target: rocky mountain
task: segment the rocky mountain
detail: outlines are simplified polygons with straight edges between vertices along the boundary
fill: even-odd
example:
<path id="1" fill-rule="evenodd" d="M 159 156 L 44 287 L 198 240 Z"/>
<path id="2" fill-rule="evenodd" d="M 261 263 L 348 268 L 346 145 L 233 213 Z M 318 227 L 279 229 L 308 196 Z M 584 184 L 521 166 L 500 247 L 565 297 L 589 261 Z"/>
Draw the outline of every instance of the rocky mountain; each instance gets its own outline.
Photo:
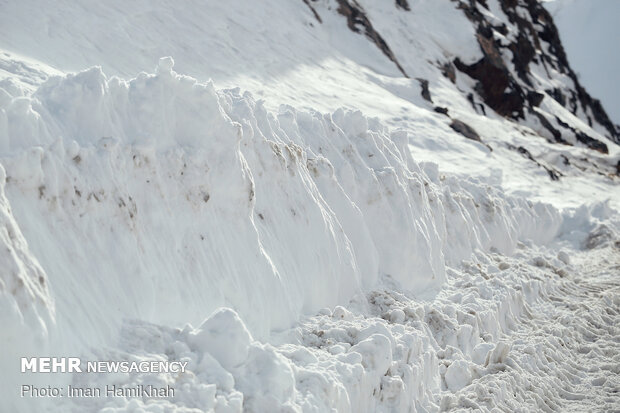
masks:
<path id="1" fill-rule="evenodd" d="M 472 62 L 471 56 L 460 56 L 449 51 L 443 59 L 424 62 L 451 81 L 456 89 L 467 97 L 476 113 L 484 115 L 490 110 L 503 117 L 533 128 L 548 141 L 565 145 L 581 145 L 605 154 L 609 152 L 607 140 L 620 145 L 620 130 L 610 119 L 599 101 L 589 95 L 570 66 L 557 29 L 549 12 L 537 0 L 512 0 L 489 2 L 482 0 L 452 1 L 454 7 L 462 12 L 474 29 L 473 36 L 482 54 Z M 403 27 L 397 35 L 389 31 L 384 35 L 373 26 L 372 20 L 384 18 L 371 2 L 341 0 L 329 3 L 318 0 L 307 0 L 308 4 L 320 25 L 322 13 L 336 12 L 344 17 L 349 30 L 366 36 L 405 77 L 415 77 L 420 70 L 419 65 L 410 63 L 406 55 L 419 53 L 402 45 L 402 40 L 415 38 L 418 27 L 414 24 Z M 418 7 L 418 3 L 396 0 L 393 6 L 398 13 L 407 14 L 423 13 L 426 9 Z M 420 83 L 422 97 L 432 103 L 433 84 L 426 79 L 417 78 Z M 468 127 L 466 132 L 457 125 L 454 129 L 471 138 L 479 139 L 478 134 Z M 449 36 L 463 36 L 462 32 L 454 33 L 438 24 L 432 28 L 438 32 L 446 31 Z M 457 78 L 465 75 L 474 82 L 463 87 Z M 435 111 L 449 116 L 449 107 L 435 106 Z M 552 99 L 567 111 L 552 110 L 555 103 L 542 103 Z M 588 126 L 575 125 L 574 117 Z M 551 179 L 557 179 L 558 174 L 550 172 Z M 593 129 L 606 139 L 593 133 L 589 128 Z"/>

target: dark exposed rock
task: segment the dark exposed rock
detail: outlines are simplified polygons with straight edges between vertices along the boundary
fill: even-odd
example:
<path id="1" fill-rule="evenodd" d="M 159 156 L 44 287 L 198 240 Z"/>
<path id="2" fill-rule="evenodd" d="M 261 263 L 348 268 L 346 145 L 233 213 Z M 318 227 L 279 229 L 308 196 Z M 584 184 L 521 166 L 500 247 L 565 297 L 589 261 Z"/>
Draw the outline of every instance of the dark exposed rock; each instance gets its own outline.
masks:
<path id="1" fill-rule="evenodd" d="M 465 137 L 469 139 L 481 142 L 480 136 L 478 134 L 472 127 L 465 123 L 459 120 L 454 119 L 450 125 L 451 128 Z"/>
<path id="2" fill-rule="evenodd" d="M 489 10 L 488 0 L 452 0 L 474 25 L 478 44 L 483 57 L 471 64 L 458 58 L 448 61 L 436 61 L 435 65 L 452 83 L 457 84 L 457 70 L 475 80 L 473 91 L 463 90 L 475 111 L 487 116 L 486 105 L 500 115 L 515 121 L 536 118 L 549 133 L 544 134 L 550 142 L 571 145 L 577 141 L 589 148 L 604 153 L 609 152 L 606 144 L 590 136 L 589 132 L 570 127 L 558 117 L 555 123 L 546 111 L 537 109 L 548 95 L 592 127 L 602 130 L 613 141 L 620 144 L 620 127 L 611 122 L 599 101 L 591 97 L 582 86 L 570 66 L 551 16 L 538 0 L 498 0 L 507 21 L 501 22 L 489 18 L 485 9 Z M 336 0 L 338 13 L 345 17 L 348 26 L 353 32 L 363 34 L 377 46 L 396 66 L 404 76 L 408 76 L 385 40 L 374 28 L 369 16 L 357 0 Z M 550 80 L 556 71 L 567 76 L 571 80 L 556 84 L 560 86 L 542 91 L 530 68 L 536 66 L 536 72 L 545 71 Z M 451 127 L 468 138 L 480 141 L 478 134 L 471 127 L 455 119 Z M 428 102 L 433 102 L 428 80 L 416 77 L 421 87 L 421 95 Z M 395 7 L 404 10 L 410 10 L 409 0 L 395 0 Z M 558 179 L 561 173 L 539 163 L 540 167 L 545 167 L 553 179 Z M 313 6 L 316 0 L 302 0 L 310 7 L 319 22 L 320 17 Z M 433 111 L 449 116 L 448 109 L 436 106 Z"/>
<path id="3" fill-rule="evenodd" d="M 602 125 L 612 133 L 610 137 L 613 142 L 620 144 L 620 128 L 616 127 L 609 118 L 602 106 L 600 100 L 591 98 L 589 94 L 584 90 L 585 97 L 584 98 L 589 105 L 592 110 L 592 113 L 596 121 Z M 615 135 L 613 132 L 610 131 L 615 131 Z"/>
<path id="4" fill-rule="evenodd" d="M 533 59 L 536 53 L 536 50 L 528 38 L 523 32 L 519 32 L 517 42 L 510 44 L 509 48 L 513 53 L 513 59 L 512 61 L 518 75 L 528 86 L 533 86 L 529 78 L 529 64 Z"/>
<path id="5" fill-rule="evenodd" d="M 486 104 L 502 116 L 511 117 L 516 119 L 524 117 L 523 109 L 525 100 L 524 94 L 520 86 L 512 77 L 502 58 L 501 54 L 493 38 L 492 29 L 480 20 L 477 37 L 478 42 L 483 53 L 483 58 L 471 65 L 466 65 L 458 57 L 454 62 L 457 69 L 478 81 L 476 89 Z M 473 13 L 475 20 L 483 19 L 479 13 Z"/>
<path id="6" fill-rule="evenodd" d="M 481 4 L 483 6 L 488 10 L 489 9 L 486 0 L 477 0 L 477 2 Z"/>
<path id="7" fill-rule="evenodd" d="M 553 135 L 555 143 L 570 144 L 564 138 L 563 140 L 562 134 L 558 129 L 554 128 L 549 120 L 541 113 L 532 109 L 528 112 L 537 117 L 541 123 L 543 127 L 549 131 Z"/>
<path id="8" fill-rule="evenodd" d="M 477 62 L 471 65 L 464 64 L 459 58 L 455 59 L 455 66 L 461 71 L 467 74 L 478 81 L 476 89 L 487 105 L 503 116 L 517 118 L 523 118 L 523 108 L 525 100 L 520 92 L 520 88 L 512 82 L 509 73 L 505 67 L 498 67 L 493 62 L 493 58 L 486 56 Z"/>
<path id="9" fill-rule="evenodd" d="M 318 13 L 314 7 L 311 3 L 310 0 L 303 0 L 304 3 L 309 7 L 317 21 L 322 24 L 322 20 Z M 317 1 L 315 0 L 314 0 L 312 1 Z"/>
<path id="10" fill-rule="evenodd" d="M 544 94 L 534 91 L 528 91 L 526 98 L 531 107 L 537 107 L 540 105 L 544 98 Z"/>
<path id="11" fill-rule="evenodd" d="M 570 67 L 556 27 L 550 14 L 538 0 L 500 0 L 502 9 L 511 22 L 517 23 L 522 33 L 526 27 L 536 50 L 540 48 L 540 40 L 546 41 L 551 56 L 542 54 L 543 61 L 553 66 L 562 73 L 567 74 L 574 82 L 576 95 L 573 100 L 579 102 L 584 112 L 590 110 L 595 120 L 609 132 L 609 137 L 615 142 L 620 144 L 620 133 L 610 119 L 600 103 L 597 99 L 593 99 L 581 85 L 575 73 Z M 531 22 L 520 15 L 524 13 L 517 12 L 518 6 L 526 9 L 531 18 Z M 535 29 L 532 23 L 539 23 L 540 30 Z M 576 107 L 572 107 L 571 112 L 576 113 Z M 521 70 L 516 66 L 517 71 Z M 565 105 L 556 98 L 561 104 Z"/>
<path id="12" fill-rule="evenodd" d="M 432 103 L 432 99 L 429 88 L 429 84 L 428 80 L 420 78 L 416 78 L 416 79 L 419 83 L 421 87 L 421 96 L 426 100 Z"/>
<path id="13" fill-rule="evenodd" d="M 396 2 L 397 7 L 399 7 L 407 11 L 410 11 L 410 8 L 408 3 L 407 0 L 395 0 Z"/>
<path id="14" fill-rule="evenodd" d="M 553 89 L 549 89 L 545 91 L 546 93 L 563 106 L 565 107 L 566 105 L 566 98 L 562 92 L 559 88 L 555 88 Z"/>
<path id="15" fill-rule="evenodd" d="M 588 147 L 595 150 L 605 154 L 609 154 L 608 148 L 606 144 L 598 140 L 593 138 L 581 131 L 575 131 L 575 135 L 578 141 L 584 144 Z"/>
<path id="16" fill-rule="evenodd" d="M 486 111 L 483 103 L 476 103 L 473 93 L 469 93 L 467 96 L 467 100 L 469 101 L 476 113 L 481 113 L 486 116 Z"/>
<path id="17" fill-rule="evenodd" d="M 610 139 L 620 144 L 620 130 L 610 120 L 599 101 L 591 97 L 580 84 L 576 75 L 570 67 L 556 27 L 551 16 L 538 0 L 500 0 L 501 8 L 516 30 L 517 35 L 516 40 L 506 44 L 508 30 L 505 24 L 499 25 L 490 23 L 484 14 L 480 12 L 479 7 L 489 8 L 485 1 L 475 0 L 460 0 L 457 5 L 476 26 L 477 38 L 483 57 L 478 61 L 469 65 L 457 58 L 453 61 L 458 70 L 477 80 L 476 91 L 485 103 L 500 115 L 517 120 L 523 118 L 525 113 L 532 113 L 531 109 L 540 105 L 545 96 L 535 89 L 530 76 L 530 64 L 533 62 L 541 64 L 548 74 L 550 67 L 568 76 L 574 85 L 544 91 L 576 115 L 580 107 L 585 115 L 585 120 L 591 127 L 594 120 L 607 131 Z M 594 150 L 605 152 L 606 148 L 604 144 L 583 132 L 579 134 L 574 130 L 576 138 Z M 558 131 L 541 115 L 537 114 L 544 127 L 550 130 L 556 141 L 565 143 Z M 503 53 L 504 48 L 511 51 L 512 60 L 508 62 Z M 446 70 L 442 67 L 442 71 L 446 76 Z M 504 45 L 499 39 L 503 37 Z M 546 47 L 541 47 L 544 41 Z M 475 103 L 470 99 L 476 109 Z"/>
<path id="18" fill-rule="evenodd" d="M 454 65 L 450 62 L 444 63 L 441 67 L 442 74 L 454 83 L 456 82 L 456 74 Z"/>
<path id="19" fill-rule="evenodd" d="M 375 30 L 362 7 L 356 0 L 337 0 L 339 6 L 337 10 L 339 13 L 347 18 L 347 24 L 350 30 L 357 33 L 363 32 L 368 38 L 374 42 L 377 46 L 397 67 L 402 74 L 406 77 L 408 76 L 387 44 L 380 34 Z"/>
<path id="20" fill-rule="evenodd" d="M 441 114 L 448 116 L 448 108 L 436 106 L 435 108 L 434 106 L 434 111 Z"/>
<path id="21" fill-rule="evenodd" d="M 532 154 L 526 148 L 522 146 L 516 147 L 514 145 L 508 144 L 508 149 L 515 150 L 523 156 L 528 159 L 535 163 L 540 167 L 546 170 L 551 180 L 556 181 L 560 179 L 563 174 L 555 169 L 545 164 L 540 162 L 534 158 Z"/>
<path id="22" fill-rule="evenodd" d="M 496 26 L 492 26 L 494 30 L 501 34 L 505 36 L 508 35 L 508 28 L 506 24 L 504 23 L 500 24 L 502 25 Z"/>
<path id="23" fill-rule="evenodd" d="M 585 145 L 590 148 L 598 151 L 605 154 L 608 154 L 608 148 L 606 144 L 598 140 L 593 138 L 582 131 L 577 130 L 565 122 L 563 122 L 560 118 L 556 116 L 556 122 L 561 126 L 571 131 L 575 136 L 577 140 Z"/>

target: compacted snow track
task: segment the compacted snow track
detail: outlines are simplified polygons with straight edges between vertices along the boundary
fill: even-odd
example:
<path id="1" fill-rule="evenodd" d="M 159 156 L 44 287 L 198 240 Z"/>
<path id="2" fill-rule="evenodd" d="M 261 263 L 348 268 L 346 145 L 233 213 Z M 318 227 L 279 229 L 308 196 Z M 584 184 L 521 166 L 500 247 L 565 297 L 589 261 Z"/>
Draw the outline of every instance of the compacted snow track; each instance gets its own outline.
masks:
<path id="1" fill-rule="evenodd" d="M 466 411 L 546 411 L 592 411 L 611 412 L 620 410 L 620 375 L 618 349 L 620 338 L 620 285 L 617 276 L 620 266 L 620 250 L 617 243 L 610 242 L 591 251 L 572 251 L 570 262 L 566 250 L 553 257 L 548 250 L 522 245 L 514 256 L 479 252 L 458 268 L 448 270 L 448 284 L 434 297 L 416 298 L 385 288 L 357 297 L 347 306 L 321 310 L 319 315 L 305 318 L 295 328 L 281 332 L 268 345 L 253 340 L 242 322 L 231 309 L 218 312 L 198 328 L 172 329 L 136 321 L 126 323 L 120 345 L 126 352 L 97 352 L 104 359 L 112 357 L 178 359 L 189 360 L 188 373 L 175 381 L 181 390 L 174 401 L 131 402 L 115 400 L 86 403 L 80 399 L 59 409 L 114 412 L 142 408 L 146 411 L 189 411 L 193 408 L 220 411 L 235 411 L 243 405 L 247 411 L 349 411 L 353 412 Z M 116 385 L 176 383 L 170 376 L 132 375 L 117 378 Z M 110 379 L 104 375 L 74 378 L 74 386 L 101 387 Z M 218 341 L 217 333 L 226 331 L 224 341 Z"/>
<path id="2" fill-rule="evenodd" d="M 523 268 L 527 274 L 521 279 L 536 281 L 537 289 L 526 292 L 527 284 L 523 285 L 525 295 L 530 297 L 519 320 L 500 338 L 509 348 L 503 362 L 487 370 L 489 374 L 482 377 L 469 387 L 450 397 L 450 409 L 477 407 L 486 410 L 498 406 L 508 411 L 618 411 L 620 407 L 620 374 L 618 349 L 620 345 L 620 282 L 617 277 L 620 270 L 620 251 L 617 245 L 600 251 L 578 253 L 571 266 L 558 269 L 539 257 L 529 266 Z M 592 262 L 602 263 L 592 269 Z"/>

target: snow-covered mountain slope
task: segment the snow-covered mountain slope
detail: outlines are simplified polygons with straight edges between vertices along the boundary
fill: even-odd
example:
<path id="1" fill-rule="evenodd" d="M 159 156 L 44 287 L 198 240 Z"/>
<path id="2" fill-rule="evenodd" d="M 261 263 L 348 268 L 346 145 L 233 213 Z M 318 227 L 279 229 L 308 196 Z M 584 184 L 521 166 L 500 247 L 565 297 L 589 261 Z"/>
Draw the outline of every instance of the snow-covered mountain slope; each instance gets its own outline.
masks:
<path id="1" fill-rule="evenodd" d="M 0 3 L 0 136 L 1 278 L 2 402 L 12 411 L 350 411 L 432 411 L 468 408 L 526 410 L 617 408 L 618 278 L 619 207 L 618 176 L 619 134 L 600 104 L 590 97 L 571 70 L 549 14 L 535 1 L 337 1 L 195 2 L 56 2 L 54 9 L 34 0 Z M 18 373 L 19 356 L 78 355 L 92 359 L 182 359 L 190 362 L 188 374 L 58 375 L 46 377 Z M 73 399 L 19 398 L 23 377 L 40 385 L 173 384 L 179 390 L 174 400 L 122 398 Z"/>
<path id="2" fill-rule="evenodd" d="M 6 2 L 0 17 L 1 60 L 30 84 L 42 81 L 37 72 L 19 58 L 23 55 L 61 70 L 77 71 L 99 64 L 106 74 L 129 78 L 151 67 L 161 56 L 174 56 L 177 71 L 204 82 L 211 78 L 217 87 L 244 88 L 274 111 L 284 103 L 300 108 L 332 112 L 344 106 L 381 118 L 389 127 L 409 129 L 418 159 L 442 162 L 444 171 L 488 176 L 491 169 L 497 177 L 500 171 L 506 188 L 511 191 L 526 191 L 540 200 L 556 199 L 568 206 L 579 206 L 583 195 L 600 198 L 606 183 L 581 180 L 583 168 L 607 175 L 617 173 L 618 146 L 611 142 L 619 136 L 601 106 L 588 95 L 569 66 L 549 14 L 536 1 L 489 2 L 413 1 L 404 8 L 395 3 L 319 1 L 282 2 L 190 3 L 182 7 L 163 1 L 117 5 L 113 2 L 56 2 L 53 9 L 38 1 Z M 552 187 L 522 186 L 532 174 L 566 178 Z M 457 130 L 464 121 L 487 147 L 468 140 L 450 127 L 454 121 Z M 587 146 L 610 152 L 609 157 L 579 148 Z M 454 153 L 467 153 L 475 165 Z M 487 84 L 475 78 L 480 77 L 496 80 Z M 10 88 L 15 90 L 17 81 L 12 79 Z"/>

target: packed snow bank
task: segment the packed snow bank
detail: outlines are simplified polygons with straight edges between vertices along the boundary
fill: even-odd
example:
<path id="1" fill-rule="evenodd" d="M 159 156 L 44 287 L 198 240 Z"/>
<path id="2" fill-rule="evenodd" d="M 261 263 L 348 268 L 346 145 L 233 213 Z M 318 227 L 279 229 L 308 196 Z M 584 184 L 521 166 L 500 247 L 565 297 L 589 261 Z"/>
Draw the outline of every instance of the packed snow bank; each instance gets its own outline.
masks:
<path id="1" fill-rule="evenodd" d="M 6 174 L 4 169 L 0 164 L 0 261 L 2 265 L 0 271 L 0 317 L 2 352 L 0 359 L 0 368 L 3 373 L 0 378 L 0 398 L 15 398 L 10 390 L 14 389 L 16 380 L 19 375 L 16 369 L 16 362 L 21 356 L 49 351 L 49 330 L 54 328 L 54 307 L 48 286 L 48 278 L 32 253 L 13 215 L 8 201 L 4 193 Z"/>
<path id="2" fill-rule="evenodd" d="M 157 75 L 142 74 L 130 82 L 106 78 L 98 68 L 50 80 L 31 98 L 14 98 L 3 107 L 2 161 L 7 169 L 8 191 L 16 216 L 36 254 L 49 274 L 60 305 L 82 301 L 89 326 L 98 331 L 88 309 L 95 301 L 103 308 L 112 296 L 119 305 L 115 313 L 168 322 L 196 319 L 197 315 L 226 304 L 239 309 L 256 333 L 288 325 L 299 313 L 345 302 L 357 292 L 374 286 L 380 277 L 389 277 L 407 290 L 420 292 L 440 285 L 444 277 L 444 259 L 461 259 L 477 247 L 510 252 L 519 238 L 550 240 L 559 226 L 558 214 L 551 208 L 505 197 L 497 189 L 472 181 L 443 180 L 433 164 L 425 164 L 426 173 L 410 158 L 404 132 L 393 132 L 356 112 L 338 111 L 331 115 L 300 112 L 285 106 L 277 116 L 269 113 L 249 95 L 234 90 L 217 92 L 211 84 L 202 84 L 172 72 L 172 59 L 161 59 Z"/>
<path id="3" fill-rule="evenodd" d="M 272 331 L 289 327 L 303 314 L 346 303 L 355 296 L 384 284 L 417 295 L 437 290 L 445 280 L 445 263 L 457 263 L 477 249 L 511 254 L 519 240 L 551 241 L 561 226 L 561 215 L 552 207 L 505 196 L 501 190 L 475 179 L 463 180 L 441 175 L 435 163 L 418 164 L 411 158 L 405 131 L 390 131 L 377 120 L 364 117 L 360 112 L 339 110 L 327 115 L 283 106 L 278 114 L 270 113 L 248 93 L 221 89 L 172 72 L 173 59 L 163 58 L 154 75 L 143 73 L 129 82 L 107 77 L 97 68 L 48 80 L 32 97 L 12 97 L 5 90 L 0 110 L 0 161 L 6 170 L 6 221 L 13 224 L 15 235 L 21 230 L 29 246 L 21 242 L 22 259 L 32 269 L 23 277 L 36 287 L 24 303 L 40 306 L 38 317 L 5 316 L 6 326 L 30 325 L 34 331 L 49 329 L 53 351 L 81 351 L 96 343 L 115 343 L 122 320 L 129 318 L 169 325 L 199 324 L 206 315 L 221 307 L 234 307 L 254 338 L 266 339 Z M 2 272 L 4 285 L 12 285 L 14 272 Z M 17 351 L 22 342 L 7 341 Z M 16 300 L 5 295 L 3 306 Z M 57 324 L 49 323 L 55 310 Z M 46 276 L 52 293 L 47 291 Z"/>

